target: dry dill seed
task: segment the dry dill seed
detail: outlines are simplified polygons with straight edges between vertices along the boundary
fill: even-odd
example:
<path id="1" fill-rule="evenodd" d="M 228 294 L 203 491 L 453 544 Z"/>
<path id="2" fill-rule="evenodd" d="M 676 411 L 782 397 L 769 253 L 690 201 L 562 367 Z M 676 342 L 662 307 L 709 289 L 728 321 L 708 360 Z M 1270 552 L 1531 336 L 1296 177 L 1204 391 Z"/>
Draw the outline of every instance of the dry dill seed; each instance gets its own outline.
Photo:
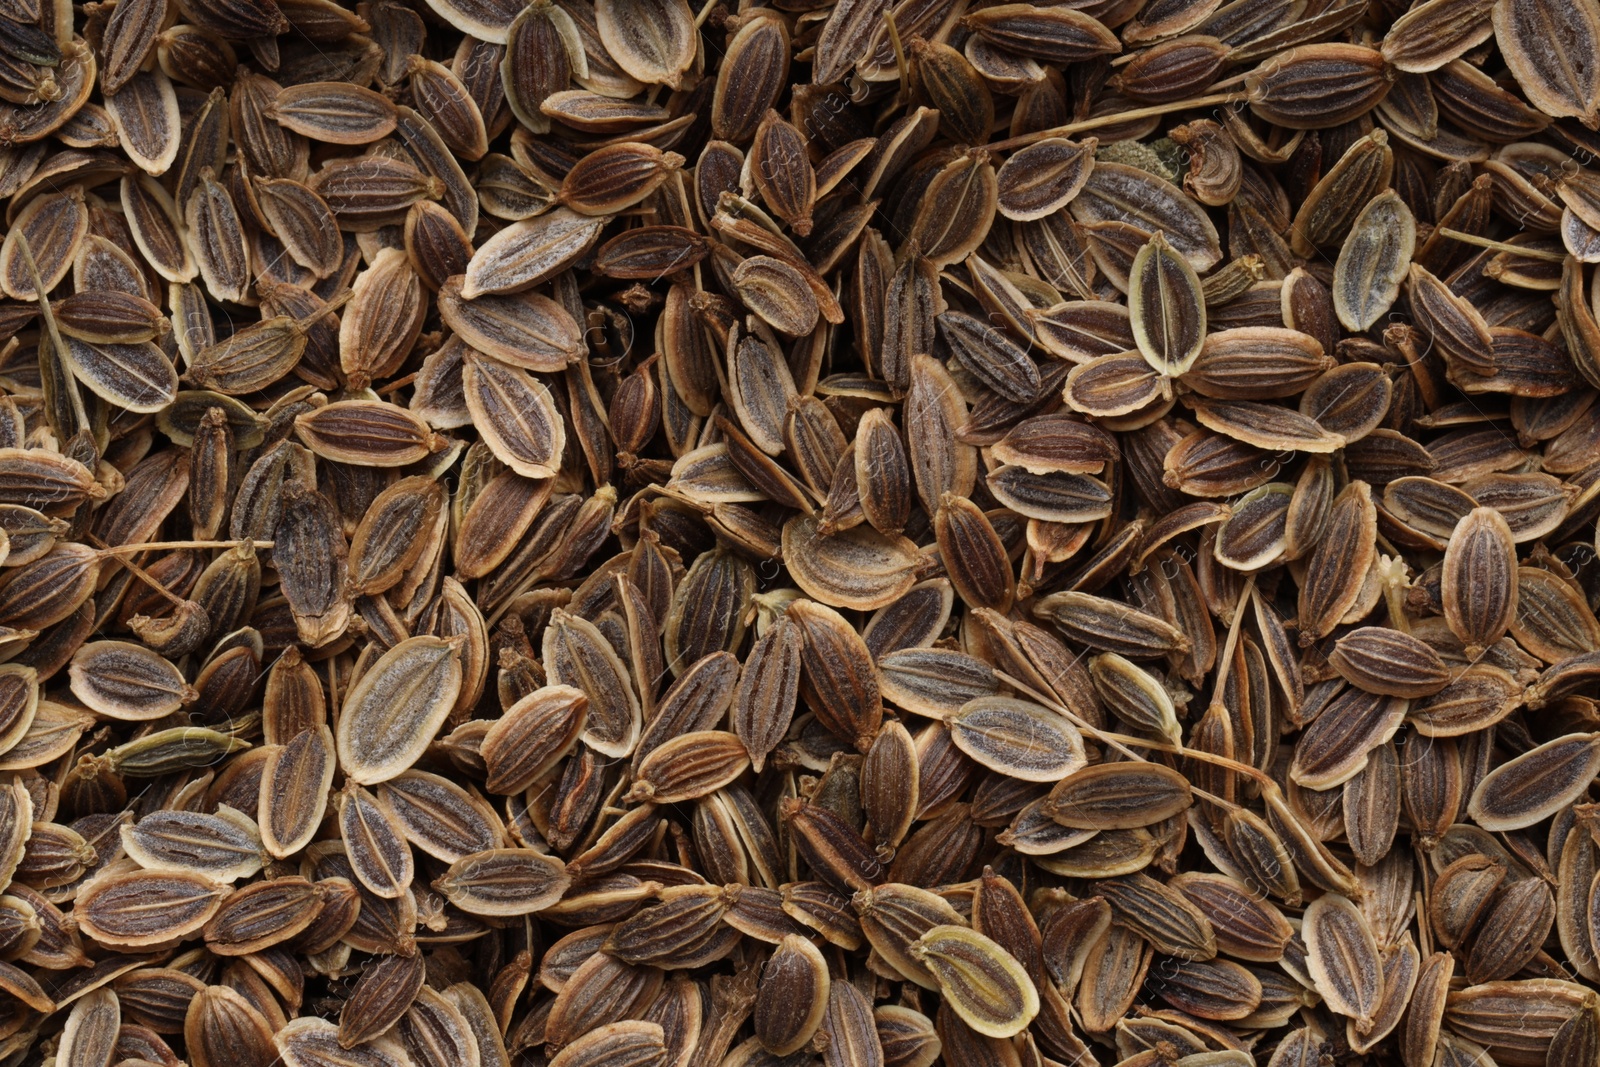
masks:
<path id="1" fill-rule="evenodd" d="M 0 198 L 0 861 L 0 1061 L 598 1067 L 1116 1063 L 1295 1067 L 1398 1057 L 1410 1067 L 1581 1067 L 1599 1044 L 1594 778 L 1600 770 L 1595 548 L 1600 327 L 1590 267 L 1600 260 L 1600 13 L 1593 1 L 1447 0 L 1289 12 L 1256 1 L 1085 6 L 826 3 L 807 11 L 656 0 L 379 0 L 359 7 L 280 0 L 125 1 L 73 10 L 18 3 L 0 21 Z"/>

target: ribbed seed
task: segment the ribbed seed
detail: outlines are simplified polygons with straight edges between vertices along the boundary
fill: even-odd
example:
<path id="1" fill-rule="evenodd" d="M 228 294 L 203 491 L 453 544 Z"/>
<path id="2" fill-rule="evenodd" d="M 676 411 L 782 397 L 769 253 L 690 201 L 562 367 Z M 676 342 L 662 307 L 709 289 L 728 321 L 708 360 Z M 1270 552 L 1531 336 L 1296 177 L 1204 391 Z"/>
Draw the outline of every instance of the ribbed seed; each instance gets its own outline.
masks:
<path id="1" fill-rule="evenodd" d="M 1175 771 L 1157 764 L 1139 763 L 1111 763 L 1086 767 L 1062 779 L 1052 790 L 1045 809 L 1052 819 L 1067 827 L 1098 830 L 1132 829 L 1152 825 L 1187 809 L 1192 802 L 1192 793 L 1186 780 Z"/>
<path id="2" fill-rule="evenodd" d="M 1400 631 L 1381 627 L 1363 627 L 1340 638 L 1329 660 L 1330 665 L 1351 683 L 1370 692 L 1391 696 L 1414 698 L 1430 696 L 1441 691 L 1451 680 L 1450 673 L 1435 651 L 1418 639 Z"/>
<path id="3" fill-rule="evenodd" d="M 1462 518 L 1451 535 L 1446 550 L 1441 587 L 1445 617 L 1452 631 L 1461 639 L 1471 657 L 1501 637 L 1515 616 L 1518 590 L 1515 550 L 1510 530 L 1503 517 L 1492 508 L 1478 507 Z"/>
<path id="4" fill-rule="evenodd" d="M 1381 998 L 1382 968 L 1371 932 L 1359 911 L 1347 898 L 1334 894 L 1327 894 L 1313 902 L 1307 909 L 1301 930 L 1308 950 L 1307 965 L 1314 982 L 1330 1008 L 1355 1021 L 1359 1030 L 1370 1029 Z"/>
<path id="5" fill-rule="evenodd" d="M 910 953 L 927 967 L 947 999 L 946 1003 L 975 1031 L 993 1037 L 1008 1037 L 1026 1027 L 1040 1010 L 1037 988 L 1017 961 L 992 940 L 962 926 L 942 925 L 931 928 L 912 944 Z"/>
<path id="6" fill-rule="evenodd" d="M 1542 820 L 1584 792 L 1600 765 L 1600 734 L 1576 733 L 1560 737 L 1530 750 L 1495 768 L 1480 781 L 1468 805 L 1468 811 L 1478 825 L 1486 829 L 1520 829 Z"/>
<path id="7" fill-rule="evenodd" d="M 196 873 L 224 883 L 252 875 L 261 868 L 262 843 L 255 822 L 230 807 L 212 815 L 192 812 L 162 811 L 152 813 L 135 824 L 124 825 L 119 832 L 123 850 L 144 868 Z"/>
<path id="8" fill-rule="evenodd" d="M 1003 697 L 981 697 L 966 703 L 950 721 L 951 740 L 971 758 L 995 772 L 1027 781 L 1057 782 L 1085 766 L 1082 736 L 1065 718 L 1034 703 Z"/>
<path id="9" fill-rule="evenodd" d="M 73 910 L 82 931 L 93 939 L 108 946 L 137 948 L 179 938 L 199 930 L 216 912 L 228 889 L 200 874 L 163 871 L 136 871 L 102 876 L 83 888 Z"/>
<path id="10" fill-rule="evenodd" d="M 347 698 L 337 726 L 339 764 L 356 783 L 371 784 L 392 778 L 406 770 L 414 763 L 450 712 L 461 686 L 460 641 L 417 636 L 401 643 L 373 664 Z"/>

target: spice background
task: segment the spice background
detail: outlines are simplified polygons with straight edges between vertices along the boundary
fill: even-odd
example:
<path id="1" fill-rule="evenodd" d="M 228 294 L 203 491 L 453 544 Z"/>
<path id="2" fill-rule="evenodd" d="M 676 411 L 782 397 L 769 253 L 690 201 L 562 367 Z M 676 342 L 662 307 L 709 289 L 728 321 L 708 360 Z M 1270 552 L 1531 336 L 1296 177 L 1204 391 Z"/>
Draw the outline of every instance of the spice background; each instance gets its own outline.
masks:
<path id="1" fill-rule="evenodd" d="M 1600 273 L 1600 0 L 772 0 L 370 0 L 0 0 L 0 1067 L 1600 1067 Z"/>

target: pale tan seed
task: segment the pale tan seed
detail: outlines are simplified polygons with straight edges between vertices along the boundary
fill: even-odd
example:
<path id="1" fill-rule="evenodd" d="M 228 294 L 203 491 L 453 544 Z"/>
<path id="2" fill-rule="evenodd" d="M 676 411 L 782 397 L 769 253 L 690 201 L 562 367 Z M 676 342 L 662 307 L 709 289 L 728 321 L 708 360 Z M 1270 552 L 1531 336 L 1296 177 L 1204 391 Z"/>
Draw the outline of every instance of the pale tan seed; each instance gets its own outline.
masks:
<path id="1" fill-rule="evenodd" d="M 951 740 L 969 757 L 998 773 L 1026 781 L 1055 782 L 1086 766 L 1082 736 L 1076 728 L 1062 716 L 1028 701 L 996 696 L 969 700 L 950 721 Z"/>
<path id="2" fill-rule="evenodd" d="M 1110 599 L 1079 592 L 1052 593 L 1036 602 L 1033 614 L 1050 621 L 1065 634 L 1091 647 L 1136 659 L 1156 657 L 1170 651 L 1187 650 L 1188 640 L 1181 631 L 1165 620 L 1144 612 L 1133 610 Z"/>
<path id="3" fill-rule="evenodd" d="M 620 1020 L 602 1025 L 586 1033 L 561 1049 L 551 1060 L 552 1067 L 600 1067 L 613 1064 L 622 1067 L 664 1067 L 669 1062 L 664 1028 L 655 1021 Z"/>
<path id="4" fill-rule="evenodd" d="M 57 1054 L 63 1064 L 97 1065 L 110 1063 L 114 1057 L 121 1017 L 121 1009 L 118 997 L 112 990 L 102 987 L 89 992 L 74 1002 L 61 1033 Z"/>
<path id="5" fill-rule="evenodd" d="M 579 258 L 596 243 L 605 220 L 578 214 L 565 207 L 558 207 L 552 211 L 508 226 L 478 247 L 467 267 L 461 292 L 465 299 L 472 300 L 486 294 L 520 292 L 549 279 Z"/>
<path id="6" fill-rule="evenodd" d="M 314 1016 L 302 1016 L 292 1020 L 274 1034 L 273 1041 L 284 1062 L 292 1067 L 321 1067 L 354 1061 L 364 1067 L 400 1067 L 406 1060 L 379 1045 L 367 1044 L 346 1050 L 339 1040 L 340 1028 L 333 1023 Z"/>
<path id="7" fill-rule="evenodd" d="M 337 1040 L 341 1048 L 352 1048 L 385 1032 L 397 1022 L 411 1004 L 422 987 L 426 972 L 425 959 L 419 954 L 395 954 L 378 957 L 364 969 L 340 1012 Z"/>
<path id="8" fill-rule="evenodd" d="M 551 769 L 572 750 L 587 722 L 588 700 L 582 691 L 568 686 L 547 686 L 527 695 L 506 710 L 485 735 L 479 747 L 488 774 L 486 786 L 493 793 L 516 794 L 529 787 Z"/>
<path id="9" fill-rule="evenodd" d="M 439 293 L 439 315 L 470 347 L 488 356 L 534 372 L 562 371 L 579 353 L 580 331 L 568 312 L 549 298 L 536 293 L 502 296 L 487 290 L 468 297 L 469 290 L 451 278 Z"/>
<path id="10" fill-rule="evenodd" d="M 453 706 L 462 684 L 461 641 L 418 636 L 400 643 L 376 661 L 346 697 L 338 722 L 337 745 L 340 767 L 355 782 L 370 784 L 398 776 L 413 764 L 436 733 Z"/>
<path id="11" fill-rule="evenodd" d="M 1548 1054 L 1550 1044 L 1557 1032 L 1587 1002 L 1587 989 L 1580 984 L 1557 979 L 1536 978 L 1487 983 L 1467 987 L 1448 996 L 1445 1018 L 1452 1034 L 1471 1043 L 1480 1043 L 1499 1059 L 1529 1059 Z"/>
<path id="12" fill-rule="evenodd" d="M 632 752 L 642 732 L 642 709 L 625 665 L 599 629 L 587 620 L 558 610 L 546 629 L 542 648 L 544 665 L 551 682 L 575 688 L 587 696 L 588 712 L 581 738 L 586 745 L 605 755 L 620 758 Z"/>
<path id="13" fill-rule="evenodd" d="M 357 879 L 364 887 L 377 896 L 392 899 L 401 896 L 410 886 L 414 873 L 414 863 L 409 844 L 397 823 L 371 793 L 352 782 L 336 796 L 335 802 L 341 839 L 350 865 Z"/>
<path id="14" fill-rule="evenodd" d="M 1431 0 L 1398 17 L 1385 36 L 1381 50 L 1385 58 L 1399 70 L 1415 73 L 1436 69 L 1486 40 L 1495 31 L 1489 16 L 1493 5 L 1487 0 Z"/>
<path id="15" fill-rule="evenodd" d="M 1198 278 L 1189 262 L 1169 245 L 1164 235 L 1158 231 L 1135 257 L 1129 275 L 1129 310 L 1132 330 L 1140 352 L 1157 372 L 1166 377 L 1176 377 L 1188 371 L 1200 355 L 1207 331 L 1205 306 Z"/>
<path id="16" fill-rule="evenodd" d="M 215 814 L 172 811 L 153 812 L 136 822 L 123 825 L 120 830 L 122 850 L 144 868 L 202 874 L 218 882 L 229 883 L 256 873 L 262 867 L 262 842 L 256 823 L 237 810 L 224 806 Z"/>
<path id="17" fill-rule="evenodd" d="M 1574 733 L 1547 742 L 1500 765 L 1486 775 L 1473 792 L 1467 810 L 1476 823 L 1486 829 L 1520 829 L 1540 821 L 1581 795 L 1600 768 L 1600 734 Z"/>
<path id="18" fill-rule="evenodd" d="M 202 930 L 209 951 L 222 956 L 240 956 L 261 952 L 288 941 L 309 928 L 323 909 L 323 901 L 310 881 L 298 875 L 252 882 L 231 894 Z"/>
<path id="19" fill-rule="evenodd" d="M 1340 321 L 1346 328 L 1357 332 L 1370 328 L 1392 305 L 1408 270 L 1415 243 L 1415 220 L 1409 208 L 1391 191 L 1373 198 L 1355 219 L 1336 261 L 1333 283 L 1334 305 Z"/>
<path id="20" fill-rule="evenodd" d="M 1039 995 L 1034 983 L 1016 960 L 992 940 L 962 926 L 942 925 L 930 929 L 912 944 L 910 953 L 930 970 L 950 1006 L 975 1031 L 993 1037 L 1009 1037 L 1026 1027 L 1039 1012 Z"/>
<path id="21" fill-rule="evenodd" d="M 816 518 L 798 515 L 783 526 L 783 554 L 799 586 L 817 600 L 834 607 L 868 610 L 879 608 L 898 598 L 916 582 L 916 553 L 911 542 L 903 537 L 888 537 L 862 525 L 831 536 L 821 535 Z"/>
<path id="22" fill-rule="evenodd" d="M 910 647 L 883 653 L 877 659 L 878 686 L 885 701 L 906 711 L 948 721 L 958 714 L 969 701 L 1000 695 L 1004 684 L 987 663 L 965 653 L 939 648 Z"/>
<path id="23" fill-rule="evenodd" d="M 530 479 L 549 478 L 554 474 L 566 442 L 565 428 L 548 389 L 529 373 L 468 350 L 463 361 L 463 386 L 468 409 L 492 451 L 516 473 Z"/>
<path id="24" fill-rule="evenodd" d="M 733 728 L 749 753 L 752 766 L 759 772 L 766 759 L 787 734 L 797 704 L 804 637 L 798 626 L 785 615 L 755 642 L 742 668 L 731 715 Z"/>
<path id="25" fill-rule="evenodd" d="M 1491 9 L 1494 34 L 1508 67 L 1525 95 L 1541 110 L 1553 116 L 1571 116 L 1592 122 L 1600 105 L 1600 69 L 1595 66 L 1596 49 L 1600 47 L 1600 14 L 1589 4 L 1576 4 L 1567 9 L 1555 10 L 1517 0 L 1497 0 Z"/>
<path id="26" fill-rule="evenodd" d="M 1347 898 L 1331 893 L 1320 897 L 1308 907 L 1302 925 L 1302 934 L 1307 947 L 1307 966 L 1318 990 L 1332 1009 L 1355 1021 L 1359 1029 L 1370 1029 L 1381 998 L 1382 967 L 1371 932 L 1358 909 Z"/>
<path id="27" fill-rule="evenodd" d="M 203 986 L 189 1002 L 183 1020 L 184 1042 L 194 1062 L 202 1067 L 219 1067 L 240 1061 L 261 1062 L 276 1058 L 277 1052 L 273 1045 L 274 1029 L 260 1010 L 240 992 L 226 985 Z"/>
<path id="28" fill-rule="evenodd" d="M 295 421 L 296 433 L 308 448 L 324 459 L 364 466 L 397 467 L 417 462 L 443 447 L 442 439 L 414 415 L 394 404 L 371 400 L 349 400 L 330 403 L 298 416 Z"/>

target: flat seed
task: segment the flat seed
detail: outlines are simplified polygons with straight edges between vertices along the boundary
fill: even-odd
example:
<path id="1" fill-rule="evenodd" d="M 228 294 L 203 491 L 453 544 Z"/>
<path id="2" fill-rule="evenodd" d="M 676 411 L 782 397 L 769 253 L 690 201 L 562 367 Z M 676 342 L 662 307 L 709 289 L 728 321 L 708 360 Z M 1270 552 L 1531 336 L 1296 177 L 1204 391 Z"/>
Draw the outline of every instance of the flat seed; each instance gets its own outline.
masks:
<path id="1" fill-rule="evenodd" d="M 992 1037 L 1008 1037 L 1026 1027 L 1039 1010 L 1038 991 L 1017 960 L 989 938 L 960 926 L 944 925 L 931 928 L 912 944 L 911 954 L 929 968 L 951 1007 L 976 1031 Z"/>
<path id="2" fill-rule="evenodd" d="M 324 727 L 304 730 L 281 747 L 275 746 L 266 759 L 262 773 L 258 816 L 264 845 L 272 855 L 282 858 L 299 851 L 316 832 L 327 804 L 327 788 L 331 786 L 336 768 L 334 739 L 330 730 Z"/>
<path id="3" fill-rule="evenodd" d="M 1364 627 L 1342 636 L 1329 660 L 1330 665 L 1350 682 L 1370 692 L 1409 698 L 1431 696 L 1445 688 L 1451 681 L 1450 673 L 1436 652 L 1421 641 L 1402 632 L 1381 627 Z"/>
<path id="4" fill-rule="evenodd" d="M 1090 766 L 1077 771 L 1058 782 L 1046 803 L 1046 810 L 1052 819 L 1067 827 L 1098 830 L 1132 829 L 1151 825 L 1187 809 L 1193 800 L 1187 781 L 1171 769 L 1152 764 L 1115 763 Z"/>
<path id="5" fill-rule="evenodd" d="M 511 916 L 535 913 L 553 904 L 566 890 L 570 884 L 561 861 L 530 849 L 494 849 L 470 854 L 454 862 L 442 877 L 436 880 L 435 887 L 460 909 L 470 914 L 489 916 Z"/>
<path id="6" fill-rule="evenodd" d="M 1441 586 L 1446 618 L 1454 632 L 1468 648 L 1469 657 L 1500 638 L 1516 615 L 1517 589 L 1515 553 L 1509 527 L 1497 511 L 1482 507 L 1474 509 L 1458 523 L 1449 540 Z"/>
<path id="7" fill-rule="evenodd" d="M 463 384 L 468 409 L 480 426 L 495 428 L 487 440 L 497 457 L 522 476 L 535 480 L 552 476 L 565 443 L 565 430 L 549 392 L 542 384 L 524 371 L 469 351 L 464 359 Z"/>
<path id="8" fill-rule="evenodd" d="M 392 103 L 380 94 L 358 86 L 333 82 L 311 82 L 288 87 L 276 95 L 267 112 L 268 116 L 287 128 L 315 140 L 340 144 L 365 144 L 379 139 L 395 129 L 395 111 Z"/>
<path id="9" fill-rule="evenodd" d="M 209 950 L 220 955 L 244 955 L 265 950 L 289 940 L 310 926 L 322 909 L 323 903 L 311 882 L 297 875 L 252 883 L 232 894 L 202 930 Z"/>
<path id="10" fill-rule="evenodd" d="M 715 730 L 690 732 L 671 739 L 652 751 L 640 764 L 635 783 L 628 795 L 631 799 L 665 803 L 674 803 L 697 798 L 728 784 L 744 772 L 749 762 L 748 752 L 735 734 Z"/>
<path id="11" fill-rule="evenodd" d="M 999 773 L 1027 781 L 1056 782 L 1086 765 L 1082 739 L 1077 729 L 1060 716 L 1036 704 L 1004 697 L 981 697 L 966 704 L 950 721 L 951 738 L 958 748 L 979 763 Z"/>
<path id="12" fill-rule="evenodd" d="M 1398 294 L 1415 243 L 1415 221 L 1410 211 L 1393 192 L 1376 196 L 1357 217 L 1339 255 L 1335 270 L 1333 290 L 1336 311 L 1342 324 L 1353 330 L 1366 330 L 1389 309 Z"/>
<path id="13" fill-rule="evenodd" d="M 1331 1008 L 1354 1020 L 1360 1029 L 1370 1029 L 1381 997 L 1382 969 L 1372 935 L 1360 913 L 1350 901 L 1335 894 L 1327 894 L 1313 902 L 1307 909 L 1302 929 L 1308 952 L 1308 967 L 1317 988 Z"/>
<path id="14" fill-rule="evenodd" d="M 1472 794 L 1468 809 L 1475 822 L 1487 829 L 1519 829 L 1540 821 L 1581 794 L 1593 777 L 1592 768 L 1600 767 L 1600 734 L 1570 734 L 1539 746 L 1499 766 L 1484 777 Z"/>
<path id="15" fill-rule="evenodd" d="M 227 986 L 204 986 L 189 1002 L 183 1021 L 184 1040 L 197 1063 L 215 1065 L 242 1060 L 252 1063 L 269 1062 L 278 1055 L 273 1043 L 274 1030 L 262 1013 L 242 994 Z"/>
<path id="16" fill-rule="evenodd" d="M 162 811 L 150 814 L 135 824 L 124 825 L 120 832 L 123 851 L 146 869 L 179 871 L 202 874 L 223 883 L 250 876 L 260 869 L 262 843 L 255 823 L 233 809 L 225 809 L 214 815 L 189 812 Z"/>
<path id="17" fill-rule="evenodd" d="M 340 765 L 353 780 L 366 785 L 387 780 L 410 768 L 442 724 L 453 705 L 461 685 L 460 642 L 418 636 L 402 642 L 373 664 L 347 697 L 338 724 L 337 745 Z"/>
<path id="18" fill-rule="evenodd" d="M 621 1067 L 662 1067 L 669 1062 L 664 1030 L 659 1023 L 648 1021 L 618 1021 L 605 1024 L 585 1034 L 563 1048 L 550 1062 L 559 1067 L 598 1067 L 615 1064 Z"/>
<path id="19" fill-rule="evenodd" d="M 1201 353 L 1206 333 L 1206 313 L 1198 278 L 1187 260 L 1171 248 L 1159 231 L 1140 251 L 1129 271 L 1129 307 L 1133 334 L 1141 353 L 1157 372 L 1166 377 L 1177 377 L 1189 370 Z"/>
<path id="20" fill-rule="evenodd" d="M 786 1056 L 805 1046 L 821 1026 L 828 1003 L 830 982 L 824 957 L 811 942 L 797 935 L 788 935 L 779 945 L 763 967 L 761 986 L 755 1002 L 753 1019 L 757 1038 L 768 1052 L 775 1056 Z"/>
<path id="21" fill-rule="evenodd" d="M 73 910 L 81 929 L 90 937 L 108 946 L 136 948 L 182 937 L 200 929 L 215 914 L 228 889 L 200 874 L 163 871 L 137 871 L 107 875 L 86 886 Z"/>
<path id="22" fill-rule="evenodd" d="M 158 719 L 197 699 L 197 695 L 171 663 L 142 647 L 125 642 L 106 641 L 86 644 L 74 655 L 70 670 L 74 693 L 84 705 L 102 715 L 123 720 L 140 721 Z"/>
<path id="23" fill-rule="evenodd" d="M 59 1052 L 64 1062 L 94 1065 L 110 1063 L 114 1055 L 121 1014 L 119 1001 L 115 993 L 109 989 L 101 988 L 88 993 L 74 1003 L 62 1031 Z"/>

